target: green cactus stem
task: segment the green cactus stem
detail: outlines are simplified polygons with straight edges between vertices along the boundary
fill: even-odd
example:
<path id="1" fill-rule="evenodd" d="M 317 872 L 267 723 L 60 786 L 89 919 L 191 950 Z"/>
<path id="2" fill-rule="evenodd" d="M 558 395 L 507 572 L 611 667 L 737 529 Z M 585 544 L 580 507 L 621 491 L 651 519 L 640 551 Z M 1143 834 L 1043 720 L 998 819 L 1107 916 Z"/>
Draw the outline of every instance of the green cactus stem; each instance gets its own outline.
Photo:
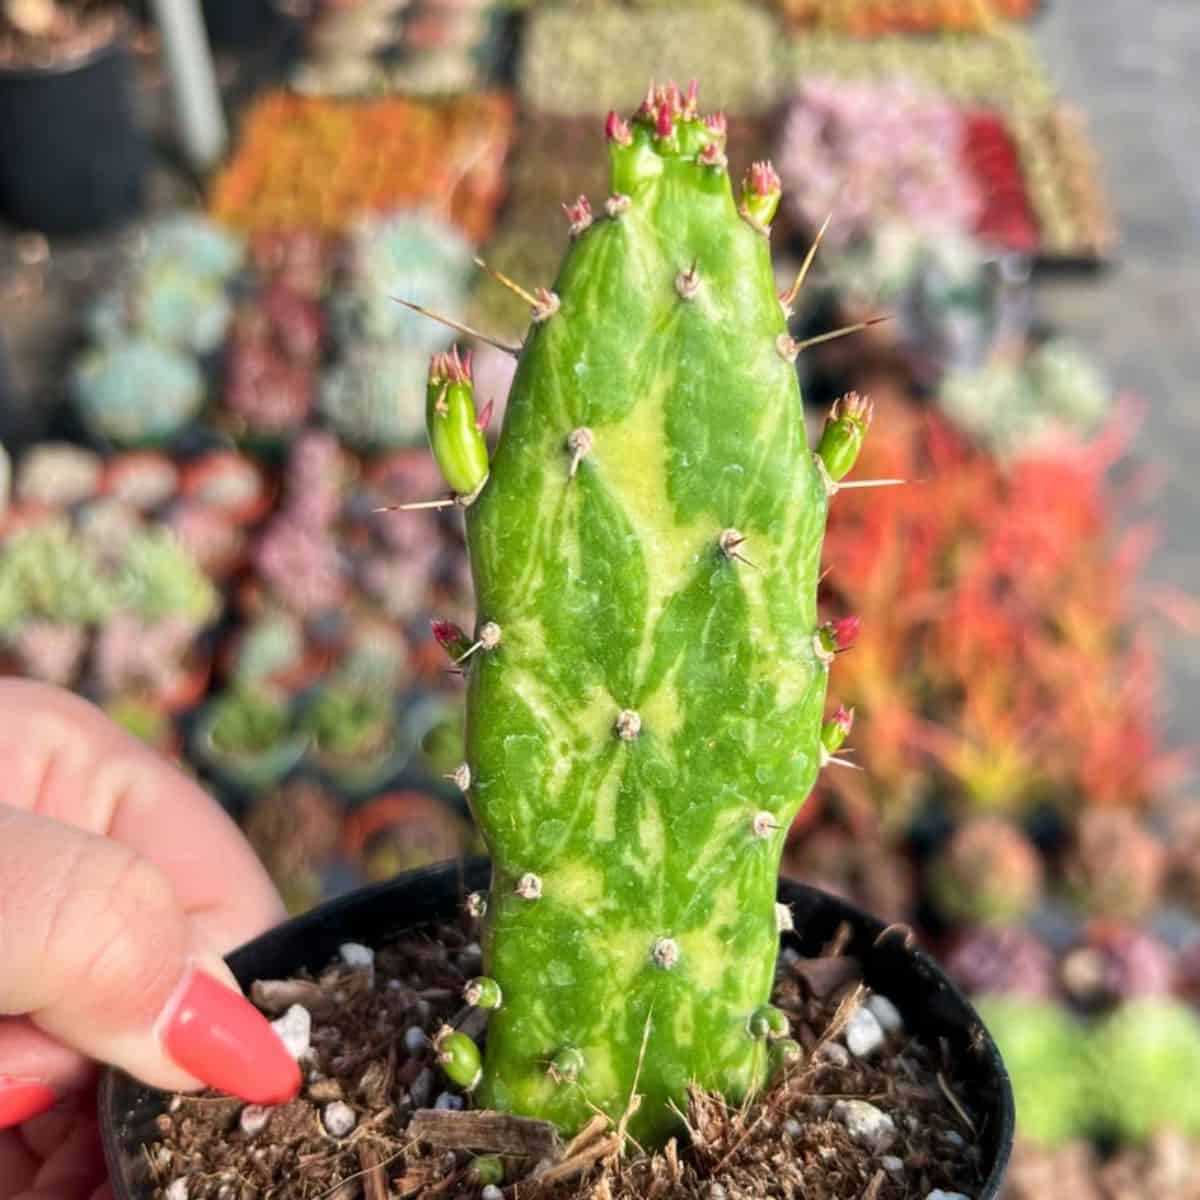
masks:
<path id="1" fill-rule="evenodd" d="M 822 722 L 829 665 L 857 626 L 820 624 L 815 601 L 829 487 L 807 440 L 783 308 L 774 288 L 767 233 L 779 201 L 778 178 L 767 163 L 752 168 L 736 200 L 725 163 L 725 122 L 699 117 L 694 96 L 672 86 L 653 90 L 631 121 L 607 121 L 612 193 L 602 212 L 573 211 L 571 245 L 552 290 L 539 289 L 488 477 L 465 514 L 479 612 L 470 645 L 448 626 L 439 637 L 468 676 L 468 798 L 492 853 L 494 874 L 484 927 L 485 969 L 503 990 L 504 1005 L 491 1013 L 478 1101 L 488 1107 L 549 1119 L 571 1133 L 600 1109 L 619 1120 L 641 1095 L 627 1127 L 641 1145 L 660 1144 L 675 1131 L 692 1080 L 737 1102 L 764 1084 L 772 1061 L 766 1034 L 786 1033 L 766 1011 L 778 946 L 776 882 L 784 837 L 822 766 Z"/>

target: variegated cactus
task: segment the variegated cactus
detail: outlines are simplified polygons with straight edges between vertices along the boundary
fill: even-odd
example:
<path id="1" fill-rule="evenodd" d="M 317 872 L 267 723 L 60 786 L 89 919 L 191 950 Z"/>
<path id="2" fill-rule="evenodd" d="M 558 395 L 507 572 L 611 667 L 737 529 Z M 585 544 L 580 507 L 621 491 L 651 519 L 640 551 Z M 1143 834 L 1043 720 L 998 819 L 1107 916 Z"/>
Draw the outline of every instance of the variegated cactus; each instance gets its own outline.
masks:
<path id="1" fill-rule="evenodd" d="M 488 1106 L 546 1118 L 571 1131 L 600 1109 L 619 1119 L 636 1091 L 643 1099 L 627 1126 L 643 1145 L 659 1143 L 674 1129 L 691 1080 L 736 1101 L 752 1092 L 791 1045 L 769 1001 L 781 919 L 774 892 L 787 827 L 850 728 L 843 710 L 822 726 L 829 665 L 855 632 L 856 622 L 820 623 L 816 595 L 827 503 L 857 455 L 872 409 L 854 396 L 833 411 L 815 455 L 808 447 L 786 314 L 795 289 L 781 300 L 774 288 L 768 239 L 781 191 L 770 165 L 755 164 L 735 199 L 726 167 L 723 118 L 698 116 L 694 91 L 654 88 L 630 123 L 611 115 L 606 128 L 613 192 L 599 214 L 584 199 L 566 207 L 574 239 L 554 287 L 527 294 L 532 310 L 498 444 L 489 462 L 468 362 L 439 354 L 430 373 L 427 416 L 433 450 L 464 511 L 479 611 L 473 637 L 442 621 L 434 632 L 468 675 L 466 761 L 456 773 L 494 858 L 491 896 L 472 901 L 485 915 L 486 974 L 468 993 L 492 1009 L 483 1063 L 462 1034 L 445 1031 L 438 1042 L 445 1068 Z"/>

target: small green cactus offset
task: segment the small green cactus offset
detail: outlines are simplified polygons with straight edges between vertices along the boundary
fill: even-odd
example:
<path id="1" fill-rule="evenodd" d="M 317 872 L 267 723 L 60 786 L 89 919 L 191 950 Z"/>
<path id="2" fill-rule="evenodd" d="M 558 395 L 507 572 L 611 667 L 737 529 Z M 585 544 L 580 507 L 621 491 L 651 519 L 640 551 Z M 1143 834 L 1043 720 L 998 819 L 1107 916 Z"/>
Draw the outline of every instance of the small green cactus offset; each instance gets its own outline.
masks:
<path id="1" fill-rule="evenodd" d="M 577 1129 L 599 1108 L 617 1119 L 641 1095 L 628 1127 L 642 1145 L 660 1144 L 675 1131 L 692 1080 L 737 1102 L 765 1083 L 772 1062 L 767 1043 L 785 1032 L 767 1005 L 778 947 L 776 881 L 785 834 L 830 752 L 821 743 L 827 676 L 844 634 L 819 622 L 816 596 L 827 504 L 854 460 L 871 412 L 865 401 L 840 406 L 816 456 L 806 441 L 793 341 L 774 285 L 768 239 L 781 188 L 770 164 L 754 164 L 736 197 L 726 168 L 724 119 L 697 114 L 695 89 L 653 88 L 631 122 L 607 119 L 612 195 L 596 215 L 584 198 L 566 207 L 573 240 L 554 287 L 528 292 L 531 314 L 498 444 L 489 463 L 479 438 L 468 362 L 435 360 L 427 409 L 431 443 L 464 512 L 479 607 L 475 635 L 438 637 L 468 675 L 465 791 L 494 859 L 484 930 L 485 968 L 503 1002 L 491 1011 L 477 1102 Z"/>

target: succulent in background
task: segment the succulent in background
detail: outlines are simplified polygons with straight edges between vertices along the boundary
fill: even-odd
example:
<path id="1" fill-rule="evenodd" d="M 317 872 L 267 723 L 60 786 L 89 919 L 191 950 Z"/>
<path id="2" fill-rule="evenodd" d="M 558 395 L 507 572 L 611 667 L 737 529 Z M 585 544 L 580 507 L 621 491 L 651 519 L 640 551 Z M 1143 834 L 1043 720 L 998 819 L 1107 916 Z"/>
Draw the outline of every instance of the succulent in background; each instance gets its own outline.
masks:
<path id="1" fill-rule="evenodd" d="M 241 422 L 244 432 L 253 435 L 277 436 L 291 433 L 304 424 L 313 408 L 316 383 L 315 370 L 311 364 L 291 361 L 274 345 L 269 321 L 261 312 L 249 311 L 239 315 L 226 357 L 222 398 L 225 409 Z"/>
<path id="2" fill-rule="evenodd" d="M 134 507 L 114 498 L 102 497 L 84 504 L 75 512 L 75 527 L 78 538 L 89 548 L 106 570 L 119 569 L 132 541 L 143 533 L 146 527 L 146 520 Z"/>
<path id="3" fill-rule="evenodd" d="M 84 315 L 84 326 L 91 338 L 101 344 L 135 337 L 148 339 L 166 348 L 198 355 L 210 354 L 221 346 L 232 318 L 232 304 L 221 281 L 194 275 L 177 263 L 165 260 L 159 263 L 146 264 L 129 278 L 98 297 Z"/>
<path id="4" fill-rule="evenodd" d="M 301 617 L 315 616 L 338 606 L 346 591 L 346 581 L 337 545 L 328 531 L 304 527 L 284 513 L 273 519 L 261 537 L 254 552 L 254 564 L 259 575 L 279 604 Z"/>
<path id="5" fill-rule="evenodd" d="M 59 519 L 38 524 L 8 535 L 3 541 L 0 556 L 0 593 L 3 597 L 4 632 L 9 632 L 28 621 L 46 621 L 59 624 L 86 625 L 102 621 L 113 611 L 118 597 L 112 581 L 104 573 L 94 550 L 73 533 L 67 521 Z"/>
<path id="6" fill-rule="evenodd" d="M 1049 1001 L 1057 992 L 1056 963 L 1050 950 L 1037 936 L 1021 925 L 990 925 L 963 930 L 943 959 L 948 972 L 970 996 L 1011 995 Z"/>
<path id="7" fill-rule="evenodd" d="M 234 758 L 253 758 L 266 754 L 292 735 L 291 709 L 287 701 L 269 691 L 244 687 L 223 695 L 213 702 L 209 735 L 212 747 L 220 754 Z"/>
<path id="8" fill-rule="evenodd" d="M 1170 886 L 1179 899 L 1200 911 L 1200 806 L 1192 796 L 1176 800 L 1168 809 L 1166 815 L 1165 841 L 1169 856 L 1168 869 Z"/>
<path id="9" fill-rule="evenodd" d="M 88 645 L 88 633 L 80 626 L 35 619 L 20 625 L 8 641 L 23 676 L 69 688 L 78 680 L 84 654 Z"/>
<path id="10" fill-rule="evenodd" d="M 325 529 L 333 525 L 341 511 L 346 470 L 341 449 L 336 439 L 327 432 L 308 430 L 300 437 L 292 448 L 286 471 L 284 501 L 288 517 L 307 529 Z"/>
<path id="11" fill-rule="evenodd" d="M 702 79 L 712 106 L 741 115 L 771 110 L 781 97 L 779 28 L 773 16 L 758 5 L 719 2 L 700 5 L 643 7 L 603 5 L 581 8 L 539 5 L 526 26 L 517 73 L 523 107 L 534 112 L 602 117 L 610 102 L 620 110 L 637 108 L 650 78 Z"/>
<path id="12" fill-rule="evenodd" d="M 245 257 L 245 245 L 241 238 L 226 227 L 197 212 L 175 212 L 157 219 L 146 229 L 142 261 L 151 266 L 173 263 L 194 277 L 222 281 L 230 280 L 242 267 Z"/>
<path id="13" fill-rule="evenodd" d="M 195 360 L 147 337 L 135 335 L 112 340 L 87 351 L 74 364 L 71 374 L 71 395 L 83 422 L 95 435 L 119 445 L 135 445 L 170 440 L 199 414 L 205 402 L 205 382 Z"/>
<path id="14" fill-rule="evenodd" d="M 347 760 L 373 757 L 388 749 L 395 735 L 395 716 L 391 692 L 343 683 L 331 683 L 321 688 L 302 716 L 302 726 L 311 737 L 314 750 L 318 755 Z"/>
<path id="15" fill-rule="evenodd" d="M 350 644 L 337 671 L 336 678 L 350 688 L 381 695 L 396 694 L 405 686 L 411 675 L 409 642 L 392 621 L 360 619 L 355 625 Z"/>
<path id="16" fill-rule="evenodd" d="M 1161 941 L 1136 927 L 1109 920 L 1093 920 L 1087 928 L 1082 943 L 1069 950 L 1061 960 L 1059 972 L 1062 989 L 1080 1008 L 1091 1011 L 1110 1007 L 1121 1002 L 1139 998 L 1168 996 L 1173 991 L 1176 978 L 1176 963 L 1172 950 Z"/>
<path id="17" fill-rule="evenodd" d="M 346 248 L 346 266 L 330 304 L 335 334 L 344 346 L 363 341 L 382 347 L 408 347 L 424 356 L 446 345 L 450 338 L 446 329 L 399 304 L 397 296 L 452 318 L 461 318 L 473 270 L 473 251 L 469 242 L 452 226 L 425 215 L 400 214 L 394 217 L 364 221 L 352 234 Z"/>
<path id="18" fill-rule="evenodd" d="M 99 490 L 103 468 L 100 458 L 91 451 L 64 442 L 43 442 L 29 449 L 19 460 L 15 478 L 15 495 L 20 502 L 55 508 L 64 508 L 93 497 Z"/>
<path id="19" fill-rule="evenodd" d="M 94 300 L 84 316 L 85 327 L 95 340 L 104 342 L 138 334 L 167 346 L 206 355 L 221 346 L 233 312 L 225 285 L 241 266 L 245 250 L 239 238 L 199 214 L 178 213 L 158 220 L 146 231 L 140 253 L 126 263 L 124 279 Z"/>
<path id="20" fill-rule="evenodd" d="M 952 836 L 930 867 L 929 886 L 930 897 L 940 913 L 948 920 L 963 923 L 1004 924 L 1023 917 L 1035 906 L 1041 894 L 1043 879 L 1041 859 L 1036 849 L 1019 827 L 999 817 L 975 817 L 965 822 Z"/>
<path id="21" fill-rule="evenodd" d="M 1166 877 L 1167 851 L 1163 843 L 1147 829 L 1137 814 L 1123 809 L 1094 808 L 1083 810 L 1075 824 L 1074 842 L 1065 865 L 1066 878 L 1079 903 L 1092 915 L 1135 921 L 1147 915 L 1158 904 Z"/>
<path id="22" fill-rule="evenodd" d="M 178 689 L 188 668 L 187 658 L 193 649 L 194 626 L 184 618 L 170 617 L 150 623 L 118 613 L 101 627 L 96 641 L 94 665 L 98 685 L 105 696 L 134 695 L 157 698 L 166 696 Z"/>
<path id="23" fill-rule="evenodd" d="M 1033 350 L 1023 362 L 1004 356 L 975 369 L 953 369 L 942 379 L 938 392 L 938 404 L 961 427 L 1003 459 L 1053 446 L 1056 441 L 1074 442 L 1093 433 L 1111 412 L 1112 392 L 1093 360 L 1066 340 L 1055 339 Z"/>
<path id="24" fill-rule="evenodd" d="M 1091 1077 L 1096 1090 L 1097 1117 L 1101 1129 L 1127 1143 L 1144 1143 L 1157 1130 L 1170 1127 L 1192 1137 L 1200 1136 L 1200 1095 L 1195 1084 L 1200 1077 L 1200 1019 L 1186 1006 L 1168 999 L 1142 999 L 1121 1005 L 1101 1021 L 1089 1038 L 1088 1050 L 1092 1061 Z"/>
<path id="25" fill-rule="evenodd" d="M 882 220 L 899 222 L 920 231 L 972 232 L 982 205 L 974 181 L 964 169 L 962 152 L 965 128 L 960 111 L 941 97 L 904 82 L 872 83 L 824 78 L 806 78 L 788 110 L 775 156 L 790 211 L 801 226 L 815 232 L 832 213 L 827 236 L 834 246 L 856 234 L 865 233 Z"/>
<path id="26" fill-rule="evenodd" d="M 975 1007 L 998 1047 L 1012 1082 L 1018 1123 L 1024 1137 L 1041 1146 L 1056 1147 L 1075 1139 L 1089 1136 L 1095 1125 L 1096 1100 L 1083 1027 L 1058 1005 L 1051 1002 L 1015 996 L 981 996 Z"/>
<path id="27" fill-rule="evenodd" d="M 862 771 L 829 772 L 822 783 L 848 802 L 875 801 L 892 827 L 902 826 L 932 790 L 956 817 L 982 811 L 1017 814 L 1046 803 L 1070 816 L 1087 807 L 1143 807 L 1166 779 L 1170 762 L 1156 746 L 1157 661 L 1134 603 L 1133 580 L 1144 533 L 1123 534 L 1115 524 L 1106 473 L 1129 438 L 1127 418 L 1114 422 L 1090 443 L 1000 467 L 936 414 L 892 401 L 877 416 L 859 469 L 863 478 L 924 479 L 920 487 L 876 488 L 869 500 L 833 505 L 826 538 L 827 561 L 835 566 L 823 585 L 831 605 L 864 618 L 854 651 L 838 659 L 839 697 L 869 718 L 871 734 L 858 749 Z"/>
<path id="28" fill-rule="evenodd" d="M 349 348 L 339 362 L 325 371 L 321 379 L 319 403 L 321 414 L 342 440 L 359 449 L 369 451 L 413 445 L 423 436 L 427 355 L 407 347 L 360 343 Z"/>
<path id="29" fill-rule="evenodd" d="M 145 622 L 158 622 L 175 619 L 196 630 L 212 622 L 221 608 L 221 597 L 170 529 L 159 528 L 145 531 L 130 542 L 123 560 L 119 583 L 119 605 Z"/>
<path id="30" fill-rule="evenodd" d="M 293 671 L 302 663 L 307 649 L 303 626 L 298 618 L 286 611 L 269 611 L 240 630 L 230 670 L 232 681 L 239 686 L 259 687 L 272 685 L 277 677 Z"/>

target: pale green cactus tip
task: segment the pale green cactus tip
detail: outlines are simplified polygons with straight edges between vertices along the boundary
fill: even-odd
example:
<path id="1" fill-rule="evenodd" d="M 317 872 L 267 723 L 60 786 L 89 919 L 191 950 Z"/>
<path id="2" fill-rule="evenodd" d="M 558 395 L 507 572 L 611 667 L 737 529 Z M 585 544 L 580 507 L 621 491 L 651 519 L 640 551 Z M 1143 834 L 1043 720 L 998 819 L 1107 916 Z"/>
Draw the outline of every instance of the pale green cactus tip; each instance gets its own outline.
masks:
<path id="1" fill-rule="evenodd" d="M 641 1146 L 655 1146 L 675 1132 L 691 1081 L 739 1102 L 798 1057 L 783 1014 L 768 1005 L 780 932 L 792 917 L 774 901 L 784 835 L 822 768 L 841 749 L 854 717 L 843 708 L 823 722 L 829 668 L 858 632 L 855 617 L 821 623 L 816 603 L 827 506 L 855 462 L 871 419 L 871 402 L 851 395 L 834 407 L 815 454 L 808 448 L 794 358 L 803 350 L 785 324 L 798 287 L 775 294 L 768 237 L 782 189 L 770 164 L 754 164 L 735 198 L 726 163 L 724 118 L 699 116 L 694 89 L 650 89 L 633 120 L 607 120 L 612 192 L 601 214 L 581 199 L 565 206 L 571 245 L 553 288 L 520 289 L 531 313 L 496 449 L 489 455 L 467 357 L 435 355 L 426 392 L 428 437 L 455 498 L 412 507 L 458 504 L 463 509 L 480 614 L 473 636 L 449 622 L 435 622 L 434 635 L 468 680 L 466 759 L 456 775 L 494 858 L 491 897 L 469 896 L 468 913 L 481 922 L 487 977 L 468 986 L 474 1004 L 494 997 L 476 1098 L 483 1106 L 548 1119 L 572 1133 L 599 1110 L 626 1124 Z M 446 1032 L 440 1053 L 463 1087 L 474 1068 L 470 1050 Z"/>

